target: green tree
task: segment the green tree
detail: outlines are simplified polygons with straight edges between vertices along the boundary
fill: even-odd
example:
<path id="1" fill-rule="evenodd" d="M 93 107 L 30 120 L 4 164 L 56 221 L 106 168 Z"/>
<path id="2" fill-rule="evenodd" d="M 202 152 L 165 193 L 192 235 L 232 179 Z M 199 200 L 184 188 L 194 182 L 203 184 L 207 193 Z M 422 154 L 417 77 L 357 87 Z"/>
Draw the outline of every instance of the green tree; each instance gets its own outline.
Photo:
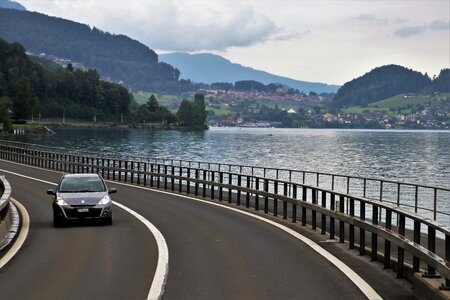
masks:
<path id="1" fill-rule="evenodd" d="M 152 94 L 149 98 L 146 105 L 148 110 L 148 111 L 153 112 L 157 112 L 159 109 L 159 104 L 155 96 Z"/>
<path id="2" fill-rule="evenodd" d="M 13 102 L 13 114 L 15 119 L 28 119 L 31 115 L 34 108 L 35 102 L 32 92 L 30 84 L 27 78 L 22 77 L 17 84 L 17 94 Z"/>
<path id="3" fill-rule="evenodd" d="M 193 102 L 187 100 L 183 100 L 177 113 L 177 115 L 180 125 L 188 128 L 197 129 L 203 129 L 207 128 L 206 122 L 207 116 L 206 107 L 204 98 L 204 94 L 196 94 Z"/>
<path id="4" fill-rule="evenodd" d="M 0 98 L 0 123 L 3 124 L 3 131 L 8 132 L 12 130 L 12 126 L 10 118 L 9 109 L 10 109 L 11 101 L 8 97 L 4 96 Z"/>

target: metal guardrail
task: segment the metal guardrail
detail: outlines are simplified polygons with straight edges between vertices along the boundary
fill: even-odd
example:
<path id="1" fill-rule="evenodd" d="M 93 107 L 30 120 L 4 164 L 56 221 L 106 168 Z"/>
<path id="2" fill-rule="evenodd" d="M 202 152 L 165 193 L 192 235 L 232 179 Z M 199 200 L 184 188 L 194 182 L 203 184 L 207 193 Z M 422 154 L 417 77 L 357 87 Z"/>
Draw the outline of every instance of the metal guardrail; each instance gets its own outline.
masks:
<path id="1" fill-rule="evenodd" d="M 142 163 L 205 169 L 211 171 L 220 171 L 287 181 L 292 183 L 315 186 L 338 192 L 392 204 L 420 214 L 450 226 L 450 188 L 432 186 L 375 178 L 319 172 L 279 168 L 200 161 L 123 156 L 106 153 L 101 154 L 77 149 L 70 149 L 4 140 L 0 140 L 0 145 L 14 147 L 41 152 L 65 154 L 69 151 L 74 155 L 97 158 L 114 161 L 133 161 Z M 287 195 L 292 196 L 292 192 L 290 188 Z"/>
<path id="2" fill-rule="evenodd" d="M 11 192 L 11 188 L 9 183 L 4 176 L 0 176 L 0 190 L 1 194 L 0 201 L 0 223 L 4 220 L 7 215 L 9 211 L 9 204 Z"/>
<path id="3" fill-rule="evenodd" d="M 398 278 L 405 276 L 405 258 L 412 262 L 412 270 L 416 272 L 426 269 L 426 275 L 433 276 L 438 273 L 445 278 L 444 288 L 450 288 L 450 228 L 433 220 L 407 210 L 395 204 L 349 193 L 326 188 L 321 186 L 245 173 L 219 170 L 189 165 L 162 162 L 156 163 L 138 159 L 128 160 L 73 153 L 66 149 L 62 151 L 45 151 L 31 147 L 21 148 L 22 144 L 0 142 L 0 158 L 21 163 L 68 173 L 99 173 L 106 179 L 153 187 L 226 201 L 258 210 L 278 216 L 280 210 L 284 220 L 289 217 L 293 222 L 301 221 L 303 227 L 309 222 L 313 230 L 320 229 L 322 234 L 329 234 L 332 240 L 337 236 L 341 244 L 348 240 L 349 248 L 358 248 L 361 256 L 369 252 L 372 260 L 378 260 L 378 252 L 382 241 L 384 267 L 389 268 L 395 266 Z M 407 230 L 406 224 L 412 224 L 412 230 Z M 443 236 L 445 240 L 441 241 L 437 235 Z M 397 258 L 393 259 L 393 249 Z M 447 190 L 431 187 L 436 190 Z M 315 173 L 318 178 L 321 173 Z"/>

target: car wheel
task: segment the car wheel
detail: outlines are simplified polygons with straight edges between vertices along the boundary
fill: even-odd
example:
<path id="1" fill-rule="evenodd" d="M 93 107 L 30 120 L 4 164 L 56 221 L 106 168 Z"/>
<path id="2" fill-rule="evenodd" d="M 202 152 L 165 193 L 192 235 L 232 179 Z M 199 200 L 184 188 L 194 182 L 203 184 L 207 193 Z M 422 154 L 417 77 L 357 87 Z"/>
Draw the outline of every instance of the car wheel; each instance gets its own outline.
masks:
<path id="1" fill-rule="evenodd" d="M 107 225 L 112 225 L 112 216 L 108 217 L 104 219 L 104 224 Z"/>
<path id="2" fill-rule="evenodd" d="M 63 220 L 59 217 L 55 215 L 53 217 L 53 224 L 54 228 L 58 228 L 63 226 L 64 225 Z"/>

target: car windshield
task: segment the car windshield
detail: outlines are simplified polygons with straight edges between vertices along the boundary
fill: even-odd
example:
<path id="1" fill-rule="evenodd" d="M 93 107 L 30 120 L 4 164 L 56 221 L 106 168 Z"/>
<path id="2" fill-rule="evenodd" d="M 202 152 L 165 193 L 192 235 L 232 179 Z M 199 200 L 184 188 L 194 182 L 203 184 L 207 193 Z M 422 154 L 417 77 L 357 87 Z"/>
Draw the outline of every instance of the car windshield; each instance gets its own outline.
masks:
<path id="1" fill-rule="evenodd" d="M 59 188 L 59 192 L 63 193 L 90 192 L 104 192 L 106 189 L 104 184 L 102 180 L 98 177 L 67 177 L 62 180 Z"/>

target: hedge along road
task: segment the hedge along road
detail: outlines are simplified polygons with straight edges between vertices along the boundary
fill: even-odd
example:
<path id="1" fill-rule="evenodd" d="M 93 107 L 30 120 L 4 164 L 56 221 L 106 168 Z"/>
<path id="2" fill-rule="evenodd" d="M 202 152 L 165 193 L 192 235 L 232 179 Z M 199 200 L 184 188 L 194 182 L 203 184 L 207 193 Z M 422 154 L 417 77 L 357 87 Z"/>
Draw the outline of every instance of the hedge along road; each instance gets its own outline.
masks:
<path id="1" fill-rule="evenodd" d="M 136 211 L 154 224 L 164 235 L 170 252 L 169 273 L 164 299 L 311 299 L 315 298 L 332 299 L 362 299 L 367 298 L 355 284 L 351 281 L 327 259 L 313 251 L 308 245 L 274 226 L 235 212 L 177 196 L 124 185 L 109 183 L 110 187 L 117 187 L 119 191 L 115 196 L 115 200 Z M 24 204 L 30 213 L 31 223 L 30 235 L 23 249 L 0 273 L 0 289 L 4 295 L 18 299 L 35 298 L 94 299 L 145 299 L 150 285 L 148 278 L 153 278 L 157 259 L 157 249 L 153 238 L 139 221 L 120 209 L 114 209 L 114 226 L 77 226 L 53 230 L 51 220 L 51 199 L 44 194 L 49 185 L 11 175 L 6 176 L 13 188 L 13 196 Z M 7 170 L 56 183 L 61 174 L 0 161 L 0 169 Z M 369 297 L 378 298 L 376 293 L 368 293 Z"/>

